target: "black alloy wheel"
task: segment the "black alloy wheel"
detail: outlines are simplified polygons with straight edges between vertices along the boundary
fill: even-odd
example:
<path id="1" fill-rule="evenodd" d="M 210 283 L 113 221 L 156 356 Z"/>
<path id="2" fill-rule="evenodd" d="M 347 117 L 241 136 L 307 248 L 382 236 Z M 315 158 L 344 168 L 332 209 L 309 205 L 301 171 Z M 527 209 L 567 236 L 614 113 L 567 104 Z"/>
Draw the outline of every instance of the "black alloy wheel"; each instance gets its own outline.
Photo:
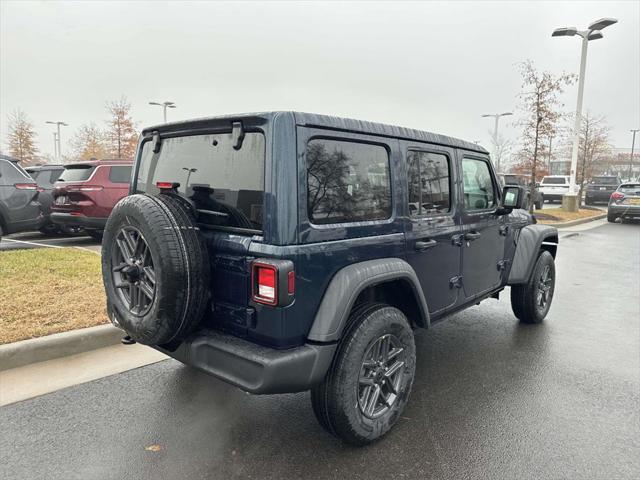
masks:
<path id="1" fill-rule="evenodd" d="M 138 229 L 132 226 L 125 226 L 119 231 L 113 244 L 113 250 L 111 258 L 111 265 L 114 285 L 123 303 L 127 305 L 130 313 L 137 316 L 141 316 L 147 313 L 156 295 L 156 276 L 152 257 L 148 246 L 144 238 Z"/>
<path id="2" fill-rule="evenodd" d="M 385 334 L 372 342 L 364 356 L 359 377 L 358 392 L 358 405 L 362 413 L 371 420 L 383 415 L 391 408 L 398 398 L 398 391 L 403 380 L 405 360 L 405 350 L 398 338 L 392 334 Z"/>

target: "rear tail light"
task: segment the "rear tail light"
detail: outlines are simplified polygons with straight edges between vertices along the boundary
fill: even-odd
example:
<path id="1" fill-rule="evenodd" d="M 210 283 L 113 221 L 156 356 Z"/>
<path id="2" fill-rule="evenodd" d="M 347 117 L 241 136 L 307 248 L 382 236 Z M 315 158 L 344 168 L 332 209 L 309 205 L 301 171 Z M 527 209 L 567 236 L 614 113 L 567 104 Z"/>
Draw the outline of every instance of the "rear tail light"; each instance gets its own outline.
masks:
<path id="1" fill-rule="evenodd" d="M 622 199 L 625 195 L 622 193 L 618 191 L 616 191 L 611 194 L 611 200 L 617 201 Z"/>
<path id="2" fill-rule="evenodd" d="M 254 302 L 266 305 L 282 307 L 291 304 L 294 298 L 295 292 L 295 273 L 293 269 L 293 262 L 285 260 L 259 259 L 252 262 L 251 267 L 252 299 Z"/>
<path id="3" fill-rule="evenodd" d="M 37 188 L 37 184 L 33 183 L 17 183 L 13 185 L 16 189 L 23 190 L 32 190 L 36 191 L 38 187 Z"/>
<path id="4" fill-rule="evenodd" d="M 176 182 L 162 182 L 158 181 L 160 182 L 156 182 L 156 187 L 162 191 L 171 190 L 176 190 L 180 185 L 180 183 Z"/>

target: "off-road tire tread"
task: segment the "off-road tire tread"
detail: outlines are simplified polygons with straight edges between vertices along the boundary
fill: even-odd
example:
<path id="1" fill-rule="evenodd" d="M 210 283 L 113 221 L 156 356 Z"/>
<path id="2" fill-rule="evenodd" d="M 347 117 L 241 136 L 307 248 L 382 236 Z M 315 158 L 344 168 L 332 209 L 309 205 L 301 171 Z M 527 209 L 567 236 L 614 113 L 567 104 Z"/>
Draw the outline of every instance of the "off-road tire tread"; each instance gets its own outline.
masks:
<path id="1" fill-rule="evenodd" d="M 360 332 L 360 330 L 368 328 L 365 324 L 370 315 L 381 309 L 389 309 L 389 313 L 396 315 L 396 319 L 402 318 L 407 330 L 412 331 L 406 316 L 399 310 L 383 303 L 363 303 L 356 307 L 350 315 L 349 322 L 346 327 L 330 368 L 323 382 L 312 389 L 311 394 L 312 408 L 321 426 L 330 433 L 349 444 L 361 446 L 376 440 L 386 433 L 394 425 L 391 424 L 375 438 L 366 438 L 352 428 L 347 416 L 344 406 L 349 403 L 344 398 L 345 393 L 341 385 L 337 383 L 337 375 L 346 368 L 345 363 L 349 361 L 348 353 L 354 342 L 362 335 L 367 335 L 366 331 Z M 401 402 L 398 414 L 404 409 L 414 378 L 410 378 L 406 397 L 397 401 Z M 410 361 L 415 372 L 415 345 L 409 353 L 414 356 Z"/>
<path id="2" fill-rule="evenodd" d="M 554 286 L 555 288 L 555 268 L 553 256 L 547 250 L 541 250 L 539 254 L 528 282 L 523 285 L 515 285 L 511 287 L 511 304 L 514 315 L 522 322 L 528 324 L 538 324 L 542 322 L 547 314 L 541 316 L 537 309 L 535 304 L 537 292 L 536 282 L 541 273 L 542 268 L 549 262 L 553 272 Z M 552 293 L 550 303 L 553 298 L 553 290 Z"/>

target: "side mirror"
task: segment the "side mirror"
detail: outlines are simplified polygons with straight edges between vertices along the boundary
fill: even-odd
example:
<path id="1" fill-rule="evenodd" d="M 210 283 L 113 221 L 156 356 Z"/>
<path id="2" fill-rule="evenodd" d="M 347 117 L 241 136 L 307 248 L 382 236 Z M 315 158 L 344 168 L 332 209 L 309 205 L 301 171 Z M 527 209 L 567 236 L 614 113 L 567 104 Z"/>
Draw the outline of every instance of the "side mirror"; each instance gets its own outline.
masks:
<path id="1" fill-rule="evenodd" d="M 520 186 L 514 186 L 510 185 L 503 188 L 502 200 L 501 205 L 496 212 L 496 214 L 501 215 L 509 214 L 513 210 L 522 208 L 526 193 L 524 188 Z"/>

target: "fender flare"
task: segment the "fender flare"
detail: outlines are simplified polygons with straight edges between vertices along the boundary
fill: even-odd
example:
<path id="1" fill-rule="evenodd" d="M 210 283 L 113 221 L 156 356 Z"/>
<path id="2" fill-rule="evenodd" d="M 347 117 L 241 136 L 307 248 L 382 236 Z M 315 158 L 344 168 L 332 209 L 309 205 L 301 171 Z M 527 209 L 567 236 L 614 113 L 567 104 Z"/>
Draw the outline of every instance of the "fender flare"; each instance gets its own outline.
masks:
<path id="1" fill-rule="evenodd" d="M 523 284 L 528 282 L 538 256 L 538 252 L 542 249 L 547 249 L 555 256 L 558 244 L 558 232 L 556 228 L 546 225 L 535 224 L 525 226 L 520 230 L 516 240 L 517 244 L 507 283 L 509 285 Z"/>
<path id="2" fill-rule="evenodd" d="M 414 270 L 406 261 L 398 258 L 383 258 L 356 263 L 345 267 L 338 271 L 331 280 L 326 290 L 308 336 L 309 341 L 320 342 L 329 342 L 338 341 L 341 337 L 348 320 L 350 312 L 358 296 L 365 288 L 399 279 L 406 281 L 411 286 L 414 296 L 417 300 L 422 318 L 423 325 L 429 326 L 430 320 L 426 301 L 420 283 Z"/>

